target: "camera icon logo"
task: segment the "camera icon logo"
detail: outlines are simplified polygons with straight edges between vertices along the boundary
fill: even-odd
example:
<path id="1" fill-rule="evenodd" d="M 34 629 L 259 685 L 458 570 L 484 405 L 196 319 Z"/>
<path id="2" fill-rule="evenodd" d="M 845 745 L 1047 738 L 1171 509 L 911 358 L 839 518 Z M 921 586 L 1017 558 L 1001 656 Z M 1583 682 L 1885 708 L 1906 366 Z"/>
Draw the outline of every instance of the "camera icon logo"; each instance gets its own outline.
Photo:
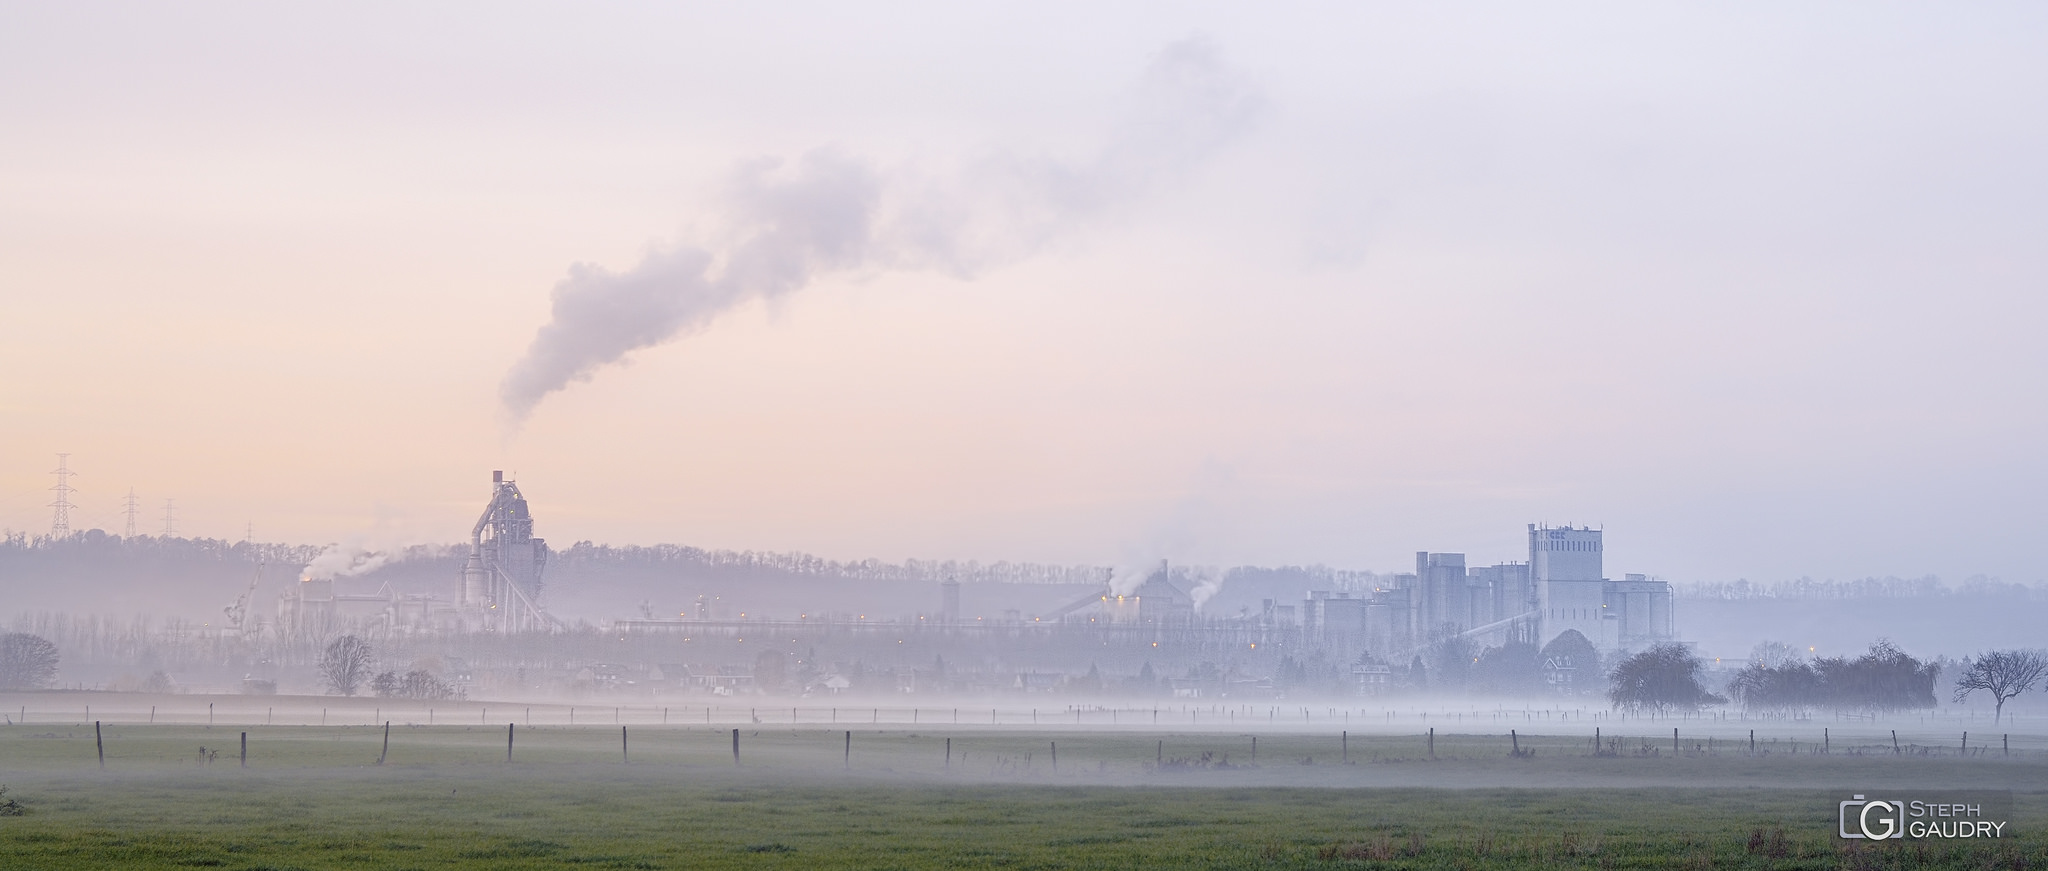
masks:
<path id="1" fill-rule="evenodd" d="M 1838 833 L 1841 838 L 1877 840 L 1896 839 L 1904 836 L 1903 813 L 1903 801 L 1866 800 L 1865 795 L 1859 794 L 1839 804 Z"/>

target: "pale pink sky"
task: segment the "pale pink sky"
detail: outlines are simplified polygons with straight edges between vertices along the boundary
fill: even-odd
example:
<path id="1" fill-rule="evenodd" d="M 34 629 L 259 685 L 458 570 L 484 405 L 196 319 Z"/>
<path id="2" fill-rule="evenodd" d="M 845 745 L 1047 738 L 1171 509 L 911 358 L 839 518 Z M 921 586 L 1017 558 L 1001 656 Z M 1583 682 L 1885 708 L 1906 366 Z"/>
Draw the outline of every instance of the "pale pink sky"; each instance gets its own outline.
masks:
<path id="1" fill-rule="evenodd" d="M 1141 559 L 1398 569 L 1422 548 L 1514 559 L 1524 522 L 1605 524 L 1610 569 L 1692 580 L 1980 573 L 2048 581 L 2031 546 L 2042 521 L 2048 174 L 2048 22 L 2037 5 L 1734 4 L 1720 7 L 1160 4 L 807 6 L 527 5 L 7 4 L 0 18 L 0 527 L 47 532 L 56 451 L 80 471 L 74 526 L 121 529 L 121 499 L 134 487 L 151 533 L 174 497 L 182 534 L 292 541 L 455 541 L 467 532 L 495 467 L 515 471 L 549 539 L 808 551 L 836 559 L 917 557 L 1115 564 Z M 507 429 L 499 386 L 550 317 L 550 294 L 575 262 L 631 271 L 648 251 L 721 243 L 730 220 L 720 186 L 742 162 L 829 149 L 890 179 L 964 178 L 992 156 L 1081 165 L 1127 129 L 1149 64 L 1194 36 L 1261 98 L 1259 114 L 1212 152 L 965 275 L 889 262 L 821 273 L 801 290 L 720 310 L 698 330 L 542 399 L 522 428 Z"/>

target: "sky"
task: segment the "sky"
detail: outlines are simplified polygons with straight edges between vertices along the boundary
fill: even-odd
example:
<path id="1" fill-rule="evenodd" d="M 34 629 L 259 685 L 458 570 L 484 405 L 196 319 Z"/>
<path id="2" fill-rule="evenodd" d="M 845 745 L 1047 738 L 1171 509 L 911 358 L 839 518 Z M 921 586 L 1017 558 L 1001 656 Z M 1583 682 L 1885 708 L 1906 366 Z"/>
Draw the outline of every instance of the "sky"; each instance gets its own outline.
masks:
<path id="1" fill-rule="evenodd" d="M 132 487 L 143 533 L 162 533 L 169 499 L 179 535 L 305 542 L 457 542 L 484 506 L 493 468 L 517 478 L 549 540 L 804 551 L 835 559 L 1302 565 L 1400 571 L 1418 550 L 1464 552 L 1478 565 L 1525 557 L 1526 523 L 1604 527 L 1608 569 L 1684 581 L 1980 574 L 2039 583 L 2048 324 L 2048 10 L 2034 4 L 1036 4 L 2 3 L 0 37 L 0 528 L 46 534 L 58 452 L 77 470 L 72 526 L 121 532 Z"/>

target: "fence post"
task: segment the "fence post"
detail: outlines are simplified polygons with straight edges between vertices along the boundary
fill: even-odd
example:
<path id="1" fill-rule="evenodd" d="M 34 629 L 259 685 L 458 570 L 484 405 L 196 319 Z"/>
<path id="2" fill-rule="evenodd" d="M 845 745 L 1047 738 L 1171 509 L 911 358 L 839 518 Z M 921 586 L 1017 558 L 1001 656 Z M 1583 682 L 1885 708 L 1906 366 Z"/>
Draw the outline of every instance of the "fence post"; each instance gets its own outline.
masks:
<path id="1" fill-rule="evenodd" d="M 1673 737 L 1674 759 L 1680 755 L 1679 743 L 1679 729 L 1674 726 L 1673 733 Z"/>
<path id="2" fill-rule="evenodd" d="M 732 750 L 735 767 L 740 767 L 740 747 L 739 728 L 732 729 Z"/>
<path id="3" fill-rule="evenodd" d="M 1431 760 L 1435 759 L 1434 752 L 1434 730 L 1431 726 L 1428 731 L 1428 755 Z"/>
<path id="4" fill-rule="evenodd" d="M 387 720 L 384 725 L 383 736 L 383 745 L 377 765 L 383 765 L 388 755 L 389 735 L 390 725 Z"/>
<path id="5" fill-rule="evenodd" d="M 1162 764 L 1163 762 L 1163 739 L 1160 739 L 1155 750 L 1155 765 Z"/>
<path id="6" fill-rule="evenodd" d="M 1516 730 L 1511 729 L 1510 734 L 1511 735 L 1512 755 L 1519 758 L 1520 756 L 1518 737 Z"/>
<path id="7" fill-rule="evenodd" d="M 622 725 L 621 732 L 622 764 L 630 764 L 627 729 L 627 727 Z"/>
<path id="8" fill-rule="evenodd" d="M 1051 752 L 1051 764 L 1053 772 L 1057 774 L 1057 746 L 1056 741 L 1050 742 Z"/>
<path id="9" fill-rule="evenodd" d="M 98 763 L 100 768 L 104 770 L 104 747 L 101 729 L 101 725 L 99 721 L 95 721 L 95 735 L 96 745 L 98 752 Z"/>
<path id="10" fill-rule="evenodd" d="M 1342 760 L 1343 764 L 1348 764 L 1348 730 L 1341 732 L 1342 752 Z"/>
<path id="11" fill-rule="evenodd" d="M 240 732 L 240 758 L 239 762 L 241 768 L 247 768 L 247 731 Z"/>
<path id="12" fill-rule="evenodd" d="M 514 733 L 516 724 L 508 723 L 507 740 L 507 755 L 506 760 L 509 764 L 513 759 Z"/>
<path id="13" fill-rule="evenodd" d="M 1967 739 L 1968 735 L 1967 731 L 1962 732 L 1961 755 L 1967 755 Z"/>
<path id="14" fill-rule="evenodd" d="M 1894 744 L 1895 756 L 1903 755 L 1897 740 L 1896 730 L 1891 730 L 1892 743 Z"/>
<path id="15" fill-rule="evenodd" d="M 951 740 L 950 737 L 945 740 L 945 766 L 947 771 L 950 771 L 951 757 Z"/>
<path id="16" fill-rule="evenodd" d="M 850 755 L 851 733 L 849 729 L 845 733 L 844 769 L 850 771 Z"/>

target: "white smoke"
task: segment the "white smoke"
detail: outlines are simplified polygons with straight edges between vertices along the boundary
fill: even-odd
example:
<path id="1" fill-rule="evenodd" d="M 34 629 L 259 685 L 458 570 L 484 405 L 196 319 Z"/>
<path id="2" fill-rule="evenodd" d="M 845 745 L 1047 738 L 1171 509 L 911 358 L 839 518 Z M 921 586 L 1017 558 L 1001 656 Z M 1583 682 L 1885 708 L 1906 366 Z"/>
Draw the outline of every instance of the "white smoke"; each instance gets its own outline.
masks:
<path id="1" fill-rule="evenodd" d="M 1153 561 L 1149 565 L 1125 566 L 1117 567 L 1110 576 L 1110 594 L 1114 596 L 1126 596 L 1134 594 L 1141 585 L 1159 570 L 1158 561 Z"/>
<path id="2" fill-rule="evenodd" d="M 1224 572 L 1217 567 L 1203 567 L 1194 572 L 1197 582 L 1190 592 L 1194 609 L 1199 612 L 1207 602 L 1222 590 L 1224 583 Z"/>
<path id="3" fill-rule="evenodd" d="M 390 560 L 394 554 L 390 551 L 371 551 L 358 541 L 331 544 L 301 570 L 301 580 L 318 580 L 358 575 L 379 568 Z"/>
<path id="4" fill-rule="evenodd" d="M 1225 65 L 1216 47 L 1201 38 L 1171 43 L 1153 60 L 1134 91 L 1123 123 L 1091 159 L 1074 162 L 995 153 L 946 178 L 929 178 L 910 171 L 886 172 L 831 149 L 810 152 L 792 164 L 765 158 L 740 165 L 727 182 L 709 241 L 654 251 L 629 271 L 615 272 L 594 264 L 576 263 L 553 290 L 552 316 L 500 385 L 503 406 L 513 426 L 523 422 L 544 398 L 639 350 L 669 342 L 703 328 L 717 315 L 746 301 L 792 293 L 824 274 L 932 268 L 963 277 L 1029 255 L 1063 233 L 1182 177 L 1220 148 L 1252 127 L 1264 101 L 1245 76 Z"/>
<path id="5" fill-rule="evenodd" d="M 1164 572 L 1164 580 L 1177 586 L 1186 581 L 1193 581 L 1193 586 L 1187 590 L 1197 611 L 1209 600 L 1223 589 L 1224 571 L 1214 566 L 1190 566 L 1178 565 L 1166 566 L 1159 559 L 1128 564 L 1117 567 L 1110 576 L 1110 596 L 1126 596 L 1135 594 L 1144 583 Z"/>

